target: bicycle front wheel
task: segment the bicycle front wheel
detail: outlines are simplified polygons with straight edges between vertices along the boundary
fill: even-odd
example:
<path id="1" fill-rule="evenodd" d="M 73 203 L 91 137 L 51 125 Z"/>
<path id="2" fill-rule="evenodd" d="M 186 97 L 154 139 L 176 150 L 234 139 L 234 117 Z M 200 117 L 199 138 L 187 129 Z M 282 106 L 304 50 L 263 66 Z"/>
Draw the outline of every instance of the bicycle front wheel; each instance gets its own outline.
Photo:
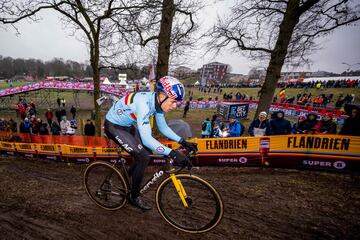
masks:
<path id="1" fill-rule="evenodd" d="M 185 207 L 170 177 L 164 180 L 159 186 L 156 193 L 156 202 L 158 210 L 161 215 L 169 224 L 178 229 L 185 232 L 196 233 L 200 233 L 208 231 L 218 225 L 223 215 L 224 208 L 222 199 L 220 195 L 214 187 L 204 180 L 196 176 L 188 174 L 179 174 L 175 176 L 180 181 L 187 196 L 185 199 L 188 206 Z"/>
<path id="2" fill-rule="evenodd" d="M 90 164 L 86 169 L 84 175 L 84 184 L 86 191 L 91 199 L 99 206 L 107 210 L 115 210 L 119 209 L 124 206 L 126 202 L 126 198 L 128 191 L 128 186 L 119 170 L 114 167 L 109 163 L 100 161 L 97 161 Z"/>

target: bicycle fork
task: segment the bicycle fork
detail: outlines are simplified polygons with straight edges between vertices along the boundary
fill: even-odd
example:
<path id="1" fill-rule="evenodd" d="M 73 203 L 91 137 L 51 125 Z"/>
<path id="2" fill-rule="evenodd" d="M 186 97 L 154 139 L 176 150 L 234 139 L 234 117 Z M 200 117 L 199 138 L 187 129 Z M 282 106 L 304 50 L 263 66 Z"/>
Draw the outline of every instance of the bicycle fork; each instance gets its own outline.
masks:
<path id="1" fill-rule="evenodd" d="M 187 200 L 186 202 L 187 195 L 183 186 L 179 178 L 178 180 L 175 174 L 170 174 L 170 176 L 174 185 L 179 196 L 185 208 L 188 208 L 189 206 Z"/>

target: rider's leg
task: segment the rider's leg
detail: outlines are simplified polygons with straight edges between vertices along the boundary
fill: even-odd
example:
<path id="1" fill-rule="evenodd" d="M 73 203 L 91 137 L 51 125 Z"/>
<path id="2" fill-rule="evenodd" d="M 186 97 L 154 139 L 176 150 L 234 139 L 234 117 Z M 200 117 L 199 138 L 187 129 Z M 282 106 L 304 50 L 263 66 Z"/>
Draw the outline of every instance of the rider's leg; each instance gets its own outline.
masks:
<path id="1" fill-rule="evenodd" d="M 135 162 L 131 168 L 130 171 L 132 172 L 128 173 L 132 176 L 132 183 L 131 196 L 132 198 L 136 198 L 139 196 L 141 184 L 144 174 L 144 172 L 150 160 L 150 155 L 148 151 L 143 148 L 140 152 L 135 153 Z"/>
<path id="2" fill-rule="evenodd" d="M 142 143 L 140 135 L 138 129 L 134 127 L 130 128 L 130 132 L 135 138 L 139 143 L 138 148 L 141 149 L 140 152 L 134 152 L 133 156 L 135 161 L 129 169 L 128 171 L 130 176 L 132 176 L 132 189 L 131 193 L 132 197 L 136 198 L 139 194 L 140 189 L 142 180 L 143 178 L 144 172 L 149 163 L 150 159 L 151 150 L 150 150 L 141 144 Z"/>
<path id="3" fill-rule="evenodd" d="M 121 146 L 130 154 L 135 157 L 135 161 L 131 169 L 132 180 L 132 185 L 131 196 L 129 202 L 133 205 L 142 209 L 147 210 L 151 209 L 150 205 L 145 202 L 139 197 L 139 193 L 144 171 L 150 159 L 150 153 L 142 146 L 140 138 L 134 134 L 134 131 L 132 127 L 123 127 L 112 123 L 106 120 L 104 125 L 105 129 L 105 134 L 111 139 Z"/>

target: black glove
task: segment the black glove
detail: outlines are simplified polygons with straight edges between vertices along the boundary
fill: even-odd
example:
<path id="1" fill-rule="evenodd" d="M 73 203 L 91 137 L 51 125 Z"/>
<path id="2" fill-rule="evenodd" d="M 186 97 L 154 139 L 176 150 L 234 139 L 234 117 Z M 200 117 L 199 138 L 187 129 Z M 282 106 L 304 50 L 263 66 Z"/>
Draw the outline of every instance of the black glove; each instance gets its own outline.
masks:
<path id="1" fill-rule="evenodd" d="M 174 150 L 172 150 L 169 155 L 174 161 L 174 165 L 177 166 L 185 167 L 187 166 L 191 166 L 191 162 L 182 154 L 178 151 Z"/>
<path id="2" fill-rule="evenodd" d="M 197 145 L 196 143 L 188 142 L 183 139 L 181 139 L 179 143 L 186 149 L 190 152 L 194 151 L 195 153 L 198 150 Z"/>

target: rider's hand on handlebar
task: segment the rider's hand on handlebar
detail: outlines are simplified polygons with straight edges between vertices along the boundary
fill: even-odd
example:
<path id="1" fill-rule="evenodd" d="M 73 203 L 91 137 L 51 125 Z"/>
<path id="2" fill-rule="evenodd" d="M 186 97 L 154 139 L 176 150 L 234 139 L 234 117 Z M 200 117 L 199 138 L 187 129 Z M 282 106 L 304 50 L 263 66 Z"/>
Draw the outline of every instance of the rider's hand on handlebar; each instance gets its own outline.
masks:
<path id="1" fill-rule="evenodd" d="M 188 142 L 183 139 L 181 139 L 179 143 L 186 149 L 190 152 L 194 151 L 195 153 L 198 150 L 197 145 L 196 143 Z"/>
<path id="2" fill-rule="evenodd" d="M 176 150 L 172 150 L 169 155 L 174 161 L 174 165 L 176 166 L 187 167 L 185 166 L 190 166 L 192 165 L 190 161 L 185 157 L 187 156 L 185 156 L 178 151 Z"/>

